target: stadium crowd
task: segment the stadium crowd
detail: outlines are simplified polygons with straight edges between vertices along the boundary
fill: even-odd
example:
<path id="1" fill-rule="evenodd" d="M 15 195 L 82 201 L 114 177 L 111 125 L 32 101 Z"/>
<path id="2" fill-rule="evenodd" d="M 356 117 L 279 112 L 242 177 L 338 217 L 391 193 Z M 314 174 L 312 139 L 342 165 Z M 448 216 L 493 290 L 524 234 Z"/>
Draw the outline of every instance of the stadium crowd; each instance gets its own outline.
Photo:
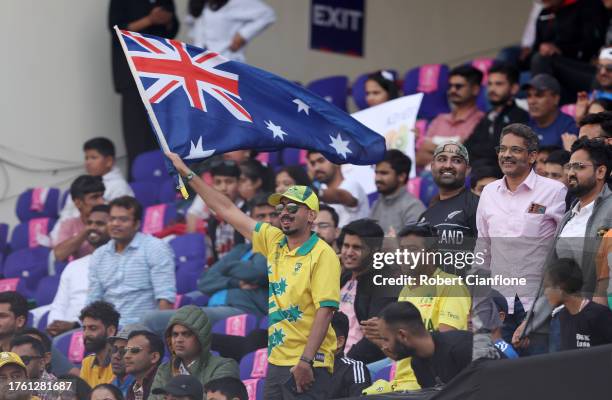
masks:
<path id="1" fill-rule="evenodd" d="M 449 70 L 447 95 L 451 112 L 437 114 L 418 135 L 415 159 L 391 148 L 375 166 L 375 195 L 320 153 L 309 149 L 297 163 L 278 162 L 283 156 L 238 150 L 189 166 L 174 153 L 164 155 L 188 184 L 193 202 L 171 197 L 175 213 L 168 219 L 169 206 L 149 201 L 148 193 L 159 191 L 160 179 L 141 185 L 129 184 L 116 164 L 114 143 L 101 136 L 83 144 L 86 174 L 75 178 L 53 228 L 34 236 L 34 245 L 47 244 L 51 248 L 53 297 L 49 304 L 33 304 L 34 291 L 22 282 L 0 296 L 0 397 L 25 399 L 164 400 L 328 399 L 433 388 L 447 384 L 478 359 L 513 359 L 612 343 L 612 299 L 609 281 L 612 256 L 612 46 L 612 32 L 606 9 L 612 2 L 596 0 L 546 0 L 535 14 L 532 43 L 517 52 L 509 49 L 485 71 L 467 64 Z M 260 0 L 190 1 L 188 22 L 192 43 L 223 53 L 227 58 L 244 61 L 244 46 L 276 19 L 273 11 Z M 123 127 L 132 177 L 140 160 L 163 159 L 155 147 L 145 111 L 118 44 L 113 38 L 114 87 L 121 94 Z M 170 38 L 177 34 L 178 24 L 172 1 L 111 0 L 108 25 Z M 373 277 L 381 272 L 443 279 L 476 275 L 526 279 L 523 286 L 472 287 L 454 279 L 452 284 L 376 288 Z M 423 259 L 411 267 L 392 264 L 380 271 L 372 266 L 375 253 L 399 251 L 485 254 L 481 263 L 432 262 Z M 370 74 L 364 85 L 366 103 L 371 108 L 401 95 L 394 75 L 384 70 Z M 8 396 L 7 384 L 27 378 L 46 383 L 71 382 L 70 390 L 59 397 L 57 385 Z M 48 194 L 30 191 L 31 210 L 38 210 Z M 423 197 L 409 183 L 430 184 L 433 195 Z M 573 115 L 565 114 L 561 106 L 576 103 Z M 488 108 L 482 111 L 478 99 L 486 97 Z M 519 84 L 526 70 L 531 78 Z"/>

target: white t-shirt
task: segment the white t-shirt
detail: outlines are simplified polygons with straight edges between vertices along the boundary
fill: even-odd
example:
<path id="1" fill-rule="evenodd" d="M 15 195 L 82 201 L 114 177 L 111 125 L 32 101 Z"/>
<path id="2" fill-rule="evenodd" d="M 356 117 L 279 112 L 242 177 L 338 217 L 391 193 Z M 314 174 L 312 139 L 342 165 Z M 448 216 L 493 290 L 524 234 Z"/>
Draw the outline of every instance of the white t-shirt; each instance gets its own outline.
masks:
<path id="1" fill-rule="evenodd" d="M 61 275 L 57 292 L 53 301 L 50 306 L 50 311 L 48 317 L 48 325 L 54 321 L 58 320 L 63 321 L 78 321 L 81 310 L 85 307 L 87 298 L 88 286 L 88 278 L 91 255 L 88 255 L 71 262 L 66 266 Z"/>
<path id="2" fill-rule="evenodd" d="M 369 215 L 369 204 L 367 194 L 361 185 L 357 181 L 344 179 L 338 188 L 348 191 L 358 202 L 357 206 L 351 207 L 339 204 L 331 204 L 329 205 L 335 209 L 339 216 L 339 228 L 341 228 L 350 222 L 358 219 L 367 218 Z"/>

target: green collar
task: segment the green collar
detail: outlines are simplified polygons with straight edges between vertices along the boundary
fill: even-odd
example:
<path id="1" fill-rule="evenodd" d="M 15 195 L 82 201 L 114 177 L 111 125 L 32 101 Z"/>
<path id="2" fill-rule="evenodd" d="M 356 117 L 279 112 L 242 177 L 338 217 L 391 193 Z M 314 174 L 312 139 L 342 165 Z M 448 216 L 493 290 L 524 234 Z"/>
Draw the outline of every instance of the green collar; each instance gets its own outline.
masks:
<path id="1" fill-rule="evenodd" d="M 296 250 L 296 254 L 300 256 L 304 256 L 308 254 L 315 246 L 319 239 L 318 235 L 312 231 L 311 237 Z M 284 247 L 287 243 L 287 238 L 285 235 L 279 243 L 279 247 Z"/>

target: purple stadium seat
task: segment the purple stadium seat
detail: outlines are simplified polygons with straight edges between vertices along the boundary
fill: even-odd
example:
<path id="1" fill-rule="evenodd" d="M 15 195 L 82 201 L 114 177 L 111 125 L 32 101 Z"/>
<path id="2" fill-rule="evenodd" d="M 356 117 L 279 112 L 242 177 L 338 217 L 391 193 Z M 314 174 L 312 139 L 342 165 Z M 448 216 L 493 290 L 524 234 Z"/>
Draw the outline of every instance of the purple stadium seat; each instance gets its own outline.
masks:
<path id="1" fill-rule="evenodd" d="M 9 278 L 5 279 L 0 279 L 0 292 L 15 291 L 17 290 L 19 283 L 20 279 L 18 278 Z"/>
<path id="2" fill-rule="evenodd" d="M 241 359 L 239 367 L 240 369 L 240 379 L 261 378 L 265 378 L 267 374 L 268 363 L 267 360 L 267 348 L 262 348 L 247 354 Z"/>
<path id="3" fill-rule="evenodd" d="M 483 78 L 481 82 L 482 85 L 486 85 L 488 82 L 488 72 L 491 67 L 495 61 L 493 58 L 488 58 L 477 58 L 468 63 L 483 73 Z"/>
<path id="4" fill-rule="evenodd" d="M 37 329 L 38 329 L 44 332 L 48 324 L 48 318 L 50 311 L 46 311 L 39 319 L 39 320 L 37 324 Z"/>
<path id="5" fill-rule="evenodd" d="M 266 316 L 262 317 L 258 324 L 258 328 L 261 329 L 266 330 L 267 332 L 268 328 L 268 318 L 269 317 Z"/>
<path id="6" fill-rule="evenodd" d="M 176 272 L 176 288 L 178 294 L 183 294 L 191 292 L 197 290 L 197 281 L 201 274 L 203 270 L 203 264 L 201 264 L 201 270 L 199 271 L 190 267 L 189 265 L 185 265 L 178 268 Z"/>
<path id="7" fill-rule="evenodd" d="M 242 381 L 246 387 L 248 396 L 248 400 L 264 400 L 263 394 L 263 390 L 265 382 L 265 379 L 244 379 Z"/>
<path id="8" fill-rule="evenodd" d="M 32 312 L 29 311 L 28 314 L 26 323 L 26 327 L 33 327 L 34 316 Z"/>
<path id="9" fill-rule="evenodd" d="M 132 168 L 132 177 L 133 181 L 157 181 L 167 179 L 169 178 L 165 161 L 165 157 L 161 151 L 156 150 L 143 153 L 135 158 Z"/>
<path id="10" fill-rule="evenodd" d="M 188 305 L 193 304 L 193 299 L 183 294 L 177 294 L 175 299 L 174 306 L 175 309 Z"/>
<path id="11" fill-rule="evenodd" d="M 347 100 L 348 82 L 348 77 L 344 76 L 331 76 L 313 81 L 308 84 L 307 89 L 313 92 L 344 111 L 347 110 L 346 104 Z"/>
<path id="12" fill-rule="evenodd" d="M 200 268 L 206 264 L 206 251 L 205 236 L 200 233 L 189 233 L 181 236 L 178 236 L 170 241 L 169 243 L 173 250 L 175 255 L 176 265 L 178 267 L 186 263 L 200 262 Z"/>
<path id="13" fill-rule="evenodd" d="M 389 381 L 393 380 L 395 376 L 396 370 L 396 364 L 395 362 L 390 365 L 380 370 L 375 374 L 373 379 L 371 380 L 374 382 L 380 379 L 383 379 Z"/>
<path id="14" fill-rule="evenodd" d="M 241 314 L 221 320 L 215 323 L 212 328 L 212 333 L 234 336 L 246 337 L 251 332 L 257 328 L 257 319 L 254 315 L 248 314 Z"/>
<path id="15" fill-rule="evenodd" d="M 136 198 L 142 206 L 144 208 L 160 203 L 159 197 L 159 189 L 160 187 L 159 182 L 145 181 L 137 181 L 129 183 L 132 189 Z"/>
<path id="16" fill-rule="evenodd" d="M 196 305 L 200 307 L 204 307 L 208 305 L 208 302 L 210 298 L 210 296 L 202 294 L 194 298 L 192 304 Z"/>
<path id="17" fill-rule="evenodd" d="M 34 248 L 43 245 L 49 246 L 50 244 L 48 236 L 57 220 L 43 217 L 41 218 L 35 218 L 22 222 L 16 226 L 13 230 L 10 243 L 12 251 L 13 251 L 25 248 Z"/>
<path id="18" fill-rule="evenodd" d="M 576 104 L 574 103 L 570 103 L 572 104 L 566 104 L 562 106 L 561 106 L 560 110 L 564 113 L 568 115 L 573 118 L 575 118 L 576 112 Z"/>
<path id="19" fill-rule="evenodd" d="M 33 296 L 39 283 L 48 273 L 49 257 L 50 249 L 45 247 L 37 247 L 30 249 L 23 249 L 12 252 L 7 258 L 4 265 L 4 276 L 7 278 L 21 278 L 18 287 L 18 291 L 23 292 L 24 296 L 29 297 Z"/>
<path id="20" fill-rule="evenodd" d="M 171 178 L 163 181 L 159 187 L 159 202 L 164 203 L 173 203 L 177 201 L 181 197 L 179 193 L 176 188 L 178 182 L 177 182 L 176 178 Z"/>
<path id="21" fill-rule="evenodd" d="M 19 195 L 16 206 L 16 214 L 21 222 L 36 218 L 58 218 L 58 208 L 60 191 L 56 188 L 35 188 L 33 189 L 29 189 Z"/>
<path id="22" fill-rule="evenodd" d="M 0 253 L 4 253 L 5 252 L 8 241 L 8 232 L 9 228 L 8 224 L 4 223 L 0 223 Z"/>
<path id="23" fill-rule="evenodd" d="M 360 110 L 362 110 L 368 107 L 366 100 L 365 84 L 368 77 L 371 73 L 366 73 L 359 76 L 354 82 L 351 88 L 351 94 L 354 102 Z M 397 82 L 397 71 L 388 69 L 384 69 L 392 74 Z"/>
<path id="24" fill-rule="evenodd" d="M 59 284 L 60 277 L 58 274 L 54 276 L 47 276 L 42 278 L 38 284 L 36 291 L 34 295 L 35 300 L 38 307 L 45 305 L 51 304 L 51 303 L 55 297 Z"/>
<path id="25" fill-rule="evenodd" d="M 142 233 L 153 234 L 159 232 L 176 221 L 177 211 L 175 204 L 159 204 L 157 205 L 149 206 L 144 210 L 143 221 L 141 229 Z"/>
<path id="26" fill-rule="evenodd" d="M 69 359 L 72 363 L 80 364 L 84 356 L 85 351 L 83 341 L 83 333 L 81 329 L 66 332 L 56 337 L 53 342 L 54 346 Z"/>
<path id="27" fill-rule="evenodd" d="M 434 196 L 438 195 L 438 188 L 435 183 L 431 174 L 428 174 L 424 174 L 415 178 L 410 179 L 407 185 L 407 189 L 409 193 L 416 197 L 420 199 L 427 208 Z"/>
<path id="28" fill-rule="evenodd" d="M 283 149 L 282 154 L 283 165 L 289 166 L 306 165 L 307 163 L 307 150 L 303 149 L 291 148 Z"/>
<path id="29" fill-rule="evenodd" d="M 424 96 L 419 112 L 419 118 L 432 119 L 440 113 L 448 113 L 450 110 L 447 100 L 446 94 L 448 86 L 448 66 L 441 64 L 430 64 L 414 68 L 407 72 L 404 79 L 403 90 L 405 95 L 409 95 L 421 92 Z"/>
<path id="30" fill-rule="evenodd" d="M 61 197 L 59 205 L 59 209 L 58 214 L 63 209 L 66 203 L 68 198 L 70 195 L 70 191 L 68 188 L 61 196 Z"/>

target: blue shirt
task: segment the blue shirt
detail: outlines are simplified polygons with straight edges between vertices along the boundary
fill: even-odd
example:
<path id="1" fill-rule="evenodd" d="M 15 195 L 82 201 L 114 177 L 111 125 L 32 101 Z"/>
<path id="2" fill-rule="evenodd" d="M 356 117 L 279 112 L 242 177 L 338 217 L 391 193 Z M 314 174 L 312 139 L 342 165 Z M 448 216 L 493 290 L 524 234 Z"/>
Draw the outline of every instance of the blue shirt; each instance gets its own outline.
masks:
<path id="1" fill-rule="evenodd" d="M 128 246 L 120 253 L 116 253 L 114 240 L 99 248 L 92 254 L 89 273 L 89 289 L 87 304 L 100 299 L 114 304 L 121 315 L 120 325 L 124 325 L 138 322 L 145 312 L 157 309 L 157 300 L 164 299 L 173 303 L 176 296 L 175 265 L 173 252 L 168 244 L 153 236 L 137 233 Z"/>
<path id="2" fill-rule="evenodd" d="M 535 121 L 530 118 L 528 124 L 535 132 L 538 136 L 540 146 L 550 146 L 554 145 L 562 147 L 561 135 L 564 133 L 578 134 L 578 128 L 573 118 L 564 113 L 559 111 L 557 117 L 552 124 L 547 127 L 542 128 L 538 127 Z"/>
<path id="3" fill-rule="evenodd" d="M 122 384 L 119 380 L 119 378 L 115 377 L 111 383 L 111 384 L 119 389 L 122 393 L 124 397 L 126 397 L 129 389 L 132 384 L 135 380 L 135 378 L 131 375 L 127 375 Z"/>

